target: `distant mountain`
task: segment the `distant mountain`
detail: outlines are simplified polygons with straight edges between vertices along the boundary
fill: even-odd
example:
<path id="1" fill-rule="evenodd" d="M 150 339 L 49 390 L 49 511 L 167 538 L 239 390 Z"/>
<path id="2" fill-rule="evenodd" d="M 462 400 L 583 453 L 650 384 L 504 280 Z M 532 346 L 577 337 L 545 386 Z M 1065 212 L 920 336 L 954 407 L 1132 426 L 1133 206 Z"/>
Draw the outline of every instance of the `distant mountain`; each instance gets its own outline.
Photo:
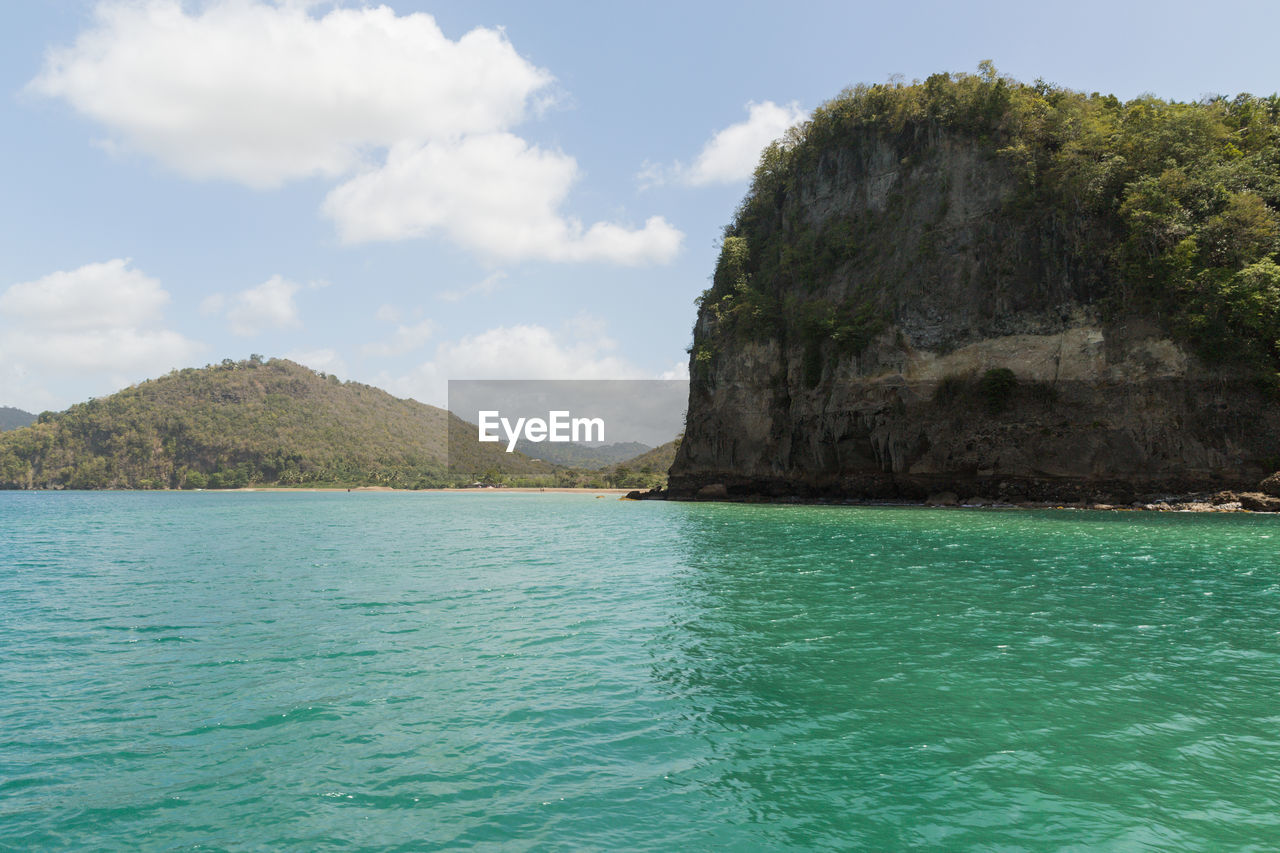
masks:
<path id="1" fill-rule="evenodd" d="M 535 443 L 522 439 L 516 445 L 516 449 L 531 458 L 538 459 L 558 465 L 593 470 L 601 469 L 636 456 L 650 450 L 650 446 L 637 442 L 614 443 L 593 447 L 576 443 L 546 442 Z"/>
<path id="2" fill-rule="evenodd" d="M 618 463 L 606 469 L 604 474 L 622 487 L 635 488 L 666 488 L 668 472 L 672 465 L 682 437 L 673 440 L 634 457 Z"/>
<path id="3" fill-rule="evenodd" d="M 23 410 L 11 407 L 0 407 L 0 431 L 5 431 L 27 426 L 35 422 L 37 416 Z"/>
<path id="4" fill-rule="evenodd" d="M 463 423 L 442 409 L 395 397 L 369 385 L 341 381 L 286 360 L 253 358 L 175 372 L 43 417 L 30 427 L 0 434 L 0 488 L 214 488 L 252 485 L 380 485 L 411 488 L 463 483 L 476 479 L 503 479 L 552 475 L 553 466 L 479 442 L 449 446 L 449 422 Z M 463 425 L 457 433 L 475 435 L 475 428 Z"/>
<path id="5" fill-rule="evenodd" d="M 614 465 L 614 469 L 626 468 L 639 473 L 657 473 L 665 476 L 674 461 L 676 452 L 683 437 L 677 437 L 671 441 Z"/>

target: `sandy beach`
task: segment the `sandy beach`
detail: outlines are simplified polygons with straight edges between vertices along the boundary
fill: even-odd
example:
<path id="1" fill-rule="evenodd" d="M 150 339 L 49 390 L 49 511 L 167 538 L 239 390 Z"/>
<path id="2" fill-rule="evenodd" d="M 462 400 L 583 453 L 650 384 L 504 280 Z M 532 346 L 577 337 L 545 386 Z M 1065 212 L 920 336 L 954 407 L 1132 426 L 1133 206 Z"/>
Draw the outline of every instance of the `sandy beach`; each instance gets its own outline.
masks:
<path id="1" fill-rule="evenodd" d="M 359 487 L 250 487 L 215 491 L 246 492 L 403 492 L 457 494 L 534 494 L 545 493 L 595 495 L 625 495 L 635 489 L 611 488 L 602 488 L 598 489 L 565 487 L 499 487 L 477 488 L 400 489 L 381 486 L 361 486 Z"/>

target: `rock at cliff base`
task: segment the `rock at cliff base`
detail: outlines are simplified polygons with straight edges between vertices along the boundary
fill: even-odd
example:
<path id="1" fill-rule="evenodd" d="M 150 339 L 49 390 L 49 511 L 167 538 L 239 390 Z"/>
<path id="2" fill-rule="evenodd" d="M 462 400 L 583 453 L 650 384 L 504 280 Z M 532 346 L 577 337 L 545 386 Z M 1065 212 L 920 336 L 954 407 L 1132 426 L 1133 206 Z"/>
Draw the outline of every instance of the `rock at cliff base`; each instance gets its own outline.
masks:
<path id="1" fill-rule="evenodd" d="M 1280 497 L 1280 472 L 1276 472 L 1262 480 L 1259 486 L 1260 491 L 1267 495 L 1274 497 Z"/>
<path id="2" fill-rule="evenodd" d="M 1280 498 L 1260 493 L 1244 493 L 1239 495 L 1240 502 L 1243 509 L 1255 512 L 1280 512 Z"/>
<path id="3" fill-rule="evenodd" d="M 956 506 L 959 501 L 957 494 L 953 492 L 944 492 L 931 495 L 927 498 L 926 503 L 931 506 Z"/>
<path id="4" fill-rule="evenodd" d="M 726 486 L 722 483 L 716 483 L 703 486 L 697 491 L 696 496 L 701 499 L 715 500 L 727 498 L 728 494 Z"/>

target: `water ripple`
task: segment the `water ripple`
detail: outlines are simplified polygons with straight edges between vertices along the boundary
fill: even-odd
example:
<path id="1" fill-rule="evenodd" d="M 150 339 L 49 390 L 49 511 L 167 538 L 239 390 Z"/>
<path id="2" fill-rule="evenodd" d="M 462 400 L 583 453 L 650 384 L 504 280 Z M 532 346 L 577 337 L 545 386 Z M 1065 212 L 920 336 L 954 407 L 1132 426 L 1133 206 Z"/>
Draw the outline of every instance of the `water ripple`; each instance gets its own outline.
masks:
<path id="1" fill-rule="evenodd" d="M 1280 729 L 1274 703 L 1280 684 L 1280 572 L 1270 542 L 1279 520 L 1264 517 L 641 504 L 549 495 L 207 494 L 0 494 L 0 849 L 506 850 L 843 849 L 1268 848 L 1280 827 Z"/>

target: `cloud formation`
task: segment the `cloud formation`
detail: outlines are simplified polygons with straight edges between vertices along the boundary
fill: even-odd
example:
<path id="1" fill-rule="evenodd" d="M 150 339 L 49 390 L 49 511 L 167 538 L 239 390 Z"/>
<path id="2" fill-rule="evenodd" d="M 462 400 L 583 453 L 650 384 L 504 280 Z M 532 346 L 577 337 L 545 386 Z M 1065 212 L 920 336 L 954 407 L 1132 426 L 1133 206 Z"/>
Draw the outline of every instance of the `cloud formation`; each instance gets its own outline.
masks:
<path id="1" fill-rule="evenodd" d="M 346 363 L 336 351 L 330 348 L 319 348 L 307 350 L 294 350 L 286 353 L 283 357 L 317 371 L 344 377 L 348 376 L 348 371 Z"/>
<path id="2" fill-rule="evenodd" d="M 362 354 L 375 357 L 393 357 L 407 354 L 423 347 L 436 331 L 436 324 L 428 319 L 411 325 L 399 324 L 391 335 L 383 340 L 366 344 L 361 347 Z"/>
<path id="3" fill-rule="evenodd" d="M 317 18 L 302 4 L 222 0 L 188 11 L 178 0 L 144 0 L 140 2 L 102 2 L 95 8 L 95 26 L 81 34 L 71 46 L 51 51 L 31 89 L 63 100 L 113 131 L 120 142 L 192 178 L 226 178 L 255 187 L 270 187 L 295 178 L 342 175 L 354 169 L 368 151 L 406 140 L 437 140 L 504 129 L 523 119 L 531 96 L 550 85 L 552 75 L 521 58 L 499 30 L 476 28 L 455 42 L 446 38 L 429 14 L 396 15 L 391 8 L 334 9 Z"/>
<path id="4" fill-rule="evenodd" d="M 312 3 L 215 0 L 189 9 L 177 0 L 104 0 L 95 9 L 95 23 L 69 46 L 51 51 L 29 89 L 64 101 L 110 130 L 112 146 L 145 154 L 187 177 L 225 179 L 261 189 L 315 176 L 340 181 L 323 206 L 346 243 L 412 239 L 436 233 L 476 253 L 505 260 L 596 261 L 629 264 L 669 262 L 678 249 L 682 235 L 660 217 L 651 217 L 640 229 L 602 221 L 587 227 L 559 210 L 578 175 L 576 160 L 564 153 L 542 150 L 509 132 L 552 96 L 553 75 L 520 56 L 500 30 L 477 28 L 451 41 L 427 13 L 397 15 L 390 7 L 335 8 L 318 17 Z"/>
<path id="5" fill-rule="evenodd" d="M 522 324 L 496 328 L 441 345 L 436 354 L 436 363 L 447 368 L 446 375 L 452 378 L 487 379 L 498 378 L 551 379 L 608 379 L 637 378 L 644 375 L 623 359 L 611 353 L 617 346 L 616 342 L 600 333 L 588 336 L 570 335 L 568 340 L 562 340 L 549 329 L 539 325 Z"/>
<path id="6" fill-rule="evenodd" d="M 783 136 L 788 129 L 806 120 L 807 114 L 794 102 L 785 106 L 767 102 L 747 104 L 749 116 L 746 121 L 730 125 L 716 133 L 705 145 L 686 175 L 687 182 L 695 186 L 717 183 L 730 183 L 750 178 L 759 162 L 761 152 L 771 142 Z"/>
<path id="7" fill-rule="evenodd" d="M 431 361 L 423 363 L 406 375 L 397 377 L 386 375 L 379 377 L 378 383 L 393 393 L 435 405 L 446 405 L 448 379 L 619 379 L 646 378 L 646 374 L 615 353 L 618 344 L 605 334 L 601 323 L 593 318 L 579 316 L 558 333 L 541 325 L 523 324 L 499 327 L 439 344 Z"/>
<path id="8" fill-rule="evenodd" d="M 25 326 L 46 331 L 84 331 L 108 328 L 150 326 L 159 321 L 164 307 L 171 299 L 158 281 L 131 267 L 129 259 L 117 259 L 106 262 L 91 263 L 74 270 L 54 272 L 36 280 L 13 285 L 0 295 L 0 313 L 21 320 Z"/>
<path id="9" fill-rule="evenodd" d="M 747 103 L 748 119 L 719 130 L 706 142 L 692 165 L 675 164 L 667 166 L 647 162 L 636 177 L 641 186 L 659 185 L 673 181 L 692 186 L 741 182 L 751 178 L 759 162 L 761 153 L 768 144 L 782 137 L 789 129 L 806 121 L 809 115 L 794 102 L 781 106 L 771 101 Z"/>
<path id="10" fill-rule="evenodd" d="M 295 297 L 301 286 L 277 274 L 256 287 L 237 293 L 227 315 L 230 330 L 234 335 L 246 337 L 255 335 L 269 329 L 284 329 L 301 327 L 301 323 Z"/>
<path id="11" fill-rule="evenodd" d="M 302 327 L 295 296 L 303 287 L 277 274 L 258 286 L 241 291 L 228 297 L 221 293 L 212 294 L 203 300 L 200 307 L 202 312 L 209 315 L 223 315 L 227 321 L 229 332 L 239 337 L 251 337 L 268 330 L 296 329 Z"/>
<path id="12" fill-rule="evenodd" d="M 335 221 L 343 241 L 350 243 L 397 240 L 424 236 L 437 230 L 459 245 L 498 260 L 607 261 L 630 265 L 669 262 L 679 250 L 683 235 L 661 217 L 651 217 L 639 231 L 603 221 L 586 228 L 576 220 L 562 216 L 558 211 L 578 173 L 575 159 L 566 155 L 542 150 L 507 132 L 470 136 L 455 142 L 394 145 L 383 166 L 371 169 L 334 189 L 324 201 L 323 211 Z"/>
<path id="13" fill-rule="evenodd" d="M 203 345 L 163 326 L 163 310 L 170 298 L 159 281 L 132 267 L 128 259 L 116 259 L 49 274 L 36 280 L 15 284 L 0 294 L 0 361 L 7 365 L 0 377 L 0 396 L 16 402 L 33 401 L 39 406 L 64 405 L 70 400 L 54 399 L 46 389 L 53 381 L 70 379 L 88 395 L 113 391 L 131 381 L 162 373 L 187 363 L 203 350 Z"/>

